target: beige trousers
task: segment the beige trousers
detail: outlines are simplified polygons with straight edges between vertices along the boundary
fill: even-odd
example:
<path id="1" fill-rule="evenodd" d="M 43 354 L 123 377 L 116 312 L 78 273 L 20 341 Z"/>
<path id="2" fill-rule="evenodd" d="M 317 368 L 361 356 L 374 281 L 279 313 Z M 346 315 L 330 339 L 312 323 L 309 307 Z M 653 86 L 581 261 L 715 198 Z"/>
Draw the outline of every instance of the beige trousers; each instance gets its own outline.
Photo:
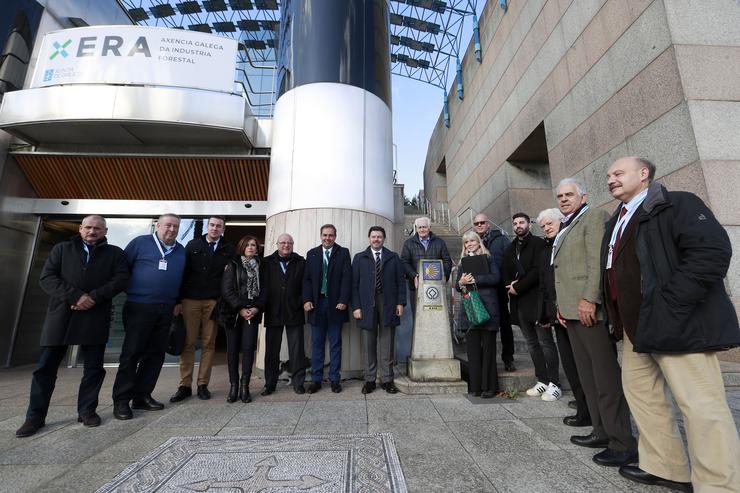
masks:
<path id="1" fill-rule="evenodd" d="M 718 360 L 715 352 L 680 354 L 656 354 L 634 353 L 632 344 L 625 333 L 622 372 L 624 393 L 640 433 L 638 445 L 640 468 L 649 473 L 669 480 L 692 483 L 695 493 L 722 492 L 740 492 L 740 442 L 733 418 L 728 406 Z M 666 394 L 666 383 L 683 415 L 688 442 L 689 463 L 673 412 L 672 406 Z"/>
<path id="2" fill-rule="evenodd" d="M 217 325 L 216 321 L 209 319 L 217 300 L 206 300 L 184 299 L 182 303 L 182 313 L 186 330 L 186 338 L 184 347 L 180 357 L 180 364 L 181 386 L 191 387 L 193 376 L 195 346 L 200 333 L 202 340 L 202 350 L 197 381 L 197 385 L 207 385 L 210 379 L 215 351 L 215 345 L 217 333 Z"/>

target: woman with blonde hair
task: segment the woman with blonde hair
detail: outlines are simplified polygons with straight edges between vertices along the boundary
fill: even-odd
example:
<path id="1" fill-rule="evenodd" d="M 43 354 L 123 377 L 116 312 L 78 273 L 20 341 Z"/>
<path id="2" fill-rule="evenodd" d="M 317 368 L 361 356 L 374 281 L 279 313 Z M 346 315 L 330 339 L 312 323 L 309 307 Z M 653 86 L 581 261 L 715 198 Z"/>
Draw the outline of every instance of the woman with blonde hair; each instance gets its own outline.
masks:
<path id="1" fill-rule="evenodd" d="M 499 329 L 497 287 L 500 282 L 500 274 L 497 262 L 483 244 L 479 235 L 474 231 L 469 231 L 462 235 L 462 252 L 457 271 L 456 289 L 464 294 L 476 289 L 490 317 L 487 321 L 479 325 L 470 324 L 464 309 L 462 315 L 471 326 L 466 336 L 469 372 L 468 390 L 470 394 L 484 398 L 493 398 L 498 393 L 498 379 L 496 363 L 496 333 Z"/>

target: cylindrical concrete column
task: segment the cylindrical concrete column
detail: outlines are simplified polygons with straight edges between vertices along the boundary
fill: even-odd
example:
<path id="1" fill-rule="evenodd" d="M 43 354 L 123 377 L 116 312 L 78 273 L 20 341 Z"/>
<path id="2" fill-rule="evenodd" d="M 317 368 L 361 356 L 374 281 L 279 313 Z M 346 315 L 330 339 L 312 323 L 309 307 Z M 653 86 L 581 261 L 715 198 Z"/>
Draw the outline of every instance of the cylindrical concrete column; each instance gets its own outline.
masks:
<path id="1" fill-rule="evenodd" d="M 294 237 L 296 252 L 302 255 L 320 243 L 319 227 L 332 222 L 337 228 L 337 243 L 349 249 L 352 255 L 366 248 L 368 228 L 373 225 L 383 226 L 388 234 L 387 245 L 392 248 L 394 213 L 389 37 L 389 12 L 386 0 L 290 0 L 282 3 L 278 78 L 278 97 L 274 113 L 265 246 L 266 255 L 274 251 L 278 235 L 286 231 Z M 343 377 L 360 376 L 363 368 L 360 331 L 351 323 L 343 328 Z M 310 332 L 306 329 L 307 354 L 310 350 Z M 258 356 L 258 365 L 263 365 L 263 358 Z"/>

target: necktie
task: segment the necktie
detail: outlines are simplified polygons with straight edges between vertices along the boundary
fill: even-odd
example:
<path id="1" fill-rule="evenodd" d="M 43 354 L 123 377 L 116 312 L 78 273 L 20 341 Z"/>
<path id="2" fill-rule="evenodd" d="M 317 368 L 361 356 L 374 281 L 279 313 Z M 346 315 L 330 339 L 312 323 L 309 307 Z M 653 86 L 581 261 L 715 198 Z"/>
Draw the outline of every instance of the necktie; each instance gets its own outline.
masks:
<path id="1" fill-rule="evenodd" d="M 209 255 L 212 255 L 215 251 L 217 244 L 217 242 L 209 242 Z"/>
<path id="2" fill-rule="evenodd" d="M 375 292 L 377 293 L 382 292 L 381 262 L 380 252 L 375 252 L 375 266 L 374 270 L 375 278 Z"/>
<path id="3" fill-rule="evenodd" d="M 329 258 L 330 254 L 330 250 L 324 250 L 324 253 L 322 267 L 322 277 L 321 290 L 321 294 L 326 295 L 327 293 L 327 278 Z"/>
<path id="4" fill-rule="evenodd" d="M 608 269 L 607 273 L 608 277 L 609 290 L 611 295 L 612 300 L 617 300 L 617 290 L 616 275 L 613 262 L 615 258 L 618 245 L 621 238 L 622 232 L 626 226 L 624 224 L 620 224 L 618 232 L 611 250 L 612 262 L 612 268 Z M 626 207 L 622 206 L 620 213 L 620 220 L 626 215 L 627 211 Z"/>
<path id="5" fill-rule="evenodd" d="M 282 271 L 284 275 L 286 274 L 287 270 L 288 259 L 286 259 L 280 258 L 279 263 Z"/>

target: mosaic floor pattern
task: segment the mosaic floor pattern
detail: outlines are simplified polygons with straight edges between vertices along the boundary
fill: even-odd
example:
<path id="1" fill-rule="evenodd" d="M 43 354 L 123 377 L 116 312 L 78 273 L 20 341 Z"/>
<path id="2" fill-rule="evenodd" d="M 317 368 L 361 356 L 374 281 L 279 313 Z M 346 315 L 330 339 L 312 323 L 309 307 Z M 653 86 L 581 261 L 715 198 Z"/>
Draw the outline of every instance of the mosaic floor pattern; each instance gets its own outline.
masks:
<path id="1" fill-rule="evenodd" d="M 407 489 L 392 436 L 386 433 L 365 435 L 247 437 L 176 437 L 170 439 L 145 457 L 122 472 L 108 484 L 99 489 L 97 493 L 120 492 L 232 492 L 253 493 L 296 492 L 327 493 L 350 492 L 405 493 Z"/>

